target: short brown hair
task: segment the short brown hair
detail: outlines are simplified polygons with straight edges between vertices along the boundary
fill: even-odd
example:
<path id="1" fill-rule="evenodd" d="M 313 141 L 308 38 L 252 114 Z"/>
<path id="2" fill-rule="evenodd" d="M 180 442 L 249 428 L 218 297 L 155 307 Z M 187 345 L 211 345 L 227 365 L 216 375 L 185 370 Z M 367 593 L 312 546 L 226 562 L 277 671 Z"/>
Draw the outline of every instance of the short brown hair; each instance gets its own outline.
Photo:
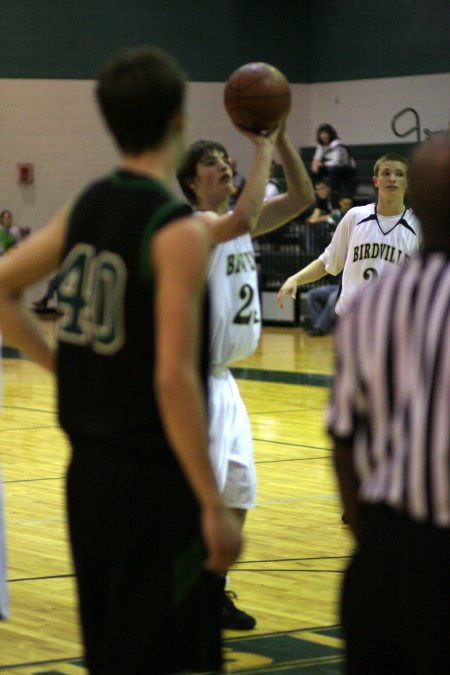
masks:
<path id="1" fill-rule="evenodd" d="M 409 163 L 407 158 L 399 153 L 395 152 L 391 152 L 383 155 L 376 161 L 373 170 L 373 175 L 378 176 L 379 171 L 381 163 L 388 161 L 398 162 L 404 164 L 407 171 Z"/>
<path id="2" fill-rule="evenodd" d="M 104 65 L 100 73 L 96 89 L 97 100 L 106 123 L 121 150 L 128 154 L 136 154 L 160 146 L 167 132 L 172 115 L 182 109 L 185 92 L 185 77 L 178 65 L 168 54 L 155 47 L 144 47 L 123 52 Z"/>

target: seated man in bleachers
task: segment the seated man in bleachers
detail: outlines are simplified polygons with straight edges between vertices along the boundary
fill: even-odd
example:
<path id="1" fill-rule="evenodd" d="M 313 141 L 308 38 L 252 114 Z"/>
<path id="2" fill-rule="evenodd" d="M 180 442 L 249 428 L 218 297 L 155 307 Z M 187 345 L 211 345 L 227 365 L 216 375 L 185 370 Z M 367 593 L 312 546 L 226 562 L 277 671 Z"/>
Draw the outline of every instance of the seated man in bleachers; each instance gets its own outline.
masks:
<path id="1" fill-rule="evenodd" d="M 303 249 L 310 255 L 315 255 L 326 247 L 330 241 L 336 225 L 335 216 L 339 211 L 339 200 L 340 196 L 338 192 L 332 190 L 330 183 L 327 178 L 319 178 L 314 186 L 316 197 L 316 202 L 313 212 L 304 221 L 301 236 L 301 244 Z"/>

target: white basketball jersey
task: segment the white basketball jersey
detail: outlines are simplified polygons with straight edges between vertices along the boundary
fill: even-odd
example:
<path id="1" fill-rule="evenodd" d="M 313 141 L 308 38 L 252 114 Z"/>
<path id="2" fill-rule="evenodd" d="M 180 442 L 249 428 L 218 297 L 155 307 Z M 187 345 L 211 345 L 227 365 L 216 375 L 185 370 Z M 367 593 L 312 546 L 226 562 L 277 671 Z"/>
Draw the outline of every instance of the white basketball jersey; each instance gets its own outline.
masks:
<path id="1" fill-rule="evenodd" d="M 340 222 L 329 245 L 319 257 L 328 273 L 336 275 L 343 271 L 341 293 L 336 305 L 336 313 L 342 314 L 357 290 L 381 274 L 392 265 L 401 265 L 418 252 L 421 241 L 421 237 L 419 221 L 411 209 L 405 209 L 404 213 L 389 217 L 377 214 L 375 203 L 363 206 L 352 208 L 345 215 Z"/>
<path id="2" fill-rule="evenodd" d="M 208 283 L 211 301 L 211 366 L 226 366 L 231 362 L 247 357 L 255 351 L 259 340 L 261 329 L 261 313 L 255 257 L 251 236 L 247 234 L 230 241 L 216 245 L 210 254 L 208 274 Z"/>

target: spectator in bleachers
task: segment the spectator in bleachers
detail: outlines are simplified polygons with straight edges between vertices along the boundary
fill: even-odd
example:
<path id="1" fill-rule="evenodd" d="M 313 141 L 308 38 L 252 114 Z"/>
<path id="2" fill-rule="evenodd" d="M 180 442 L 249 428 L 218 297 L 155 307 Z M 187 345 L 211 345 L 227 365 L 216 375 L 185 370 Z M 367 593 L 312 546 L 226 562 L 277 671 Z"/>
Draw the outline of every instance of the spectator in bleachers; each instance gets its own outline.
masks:
<path id="1" fill-rule="evenodd" d="M 335 228 L 345 214 L 354 206 L 353 197 L 346 195 L 340 195 L 338 202 L 338 209 L 332 212 L 332 217 L 335 230 Z"/>
<path id="2" fill-rule="evenodd" d="M 326 178 L 319 178 L 314 186 L 316 197 L 316 201 L 313 212 L 304 221 L 301 231 L 301 244 L 306 253 L 310 255 L 315 255 L 328 245 L 337 223 L 340 219 L 339 208 L 339 202 L 340 196 L 338 192 L 332 190 L 329 180 Z"/>
<path id="3" fill-rule="evenodd" d="M 316 150 L 313 157 L 311 168 L 314 180 L 325 177 L 329 179 L 332 188 L 343 193 L 353 193 L 356 170 L 356 163 L 348 148 L 339 137 L 335 129 L 329 123 L 323 123 L 318 127 L 316 136 L 317 142 Z"/>
<path id="4" fill-rule="evenodd" d="M 0 215 L 0 255 L 4 254 L 11 248 L 17 244 L 21 238 L 19 229 L 12 225 L 13 216 L 10 210 L 3 210 Z"/>
<path id="5" fill-rule="evenodd" d="M 313 213 L 306 220 L 311 224 L 326 223 L 334 213 L 339 211 L 339 205 L 340 193 L 332 188 L 331 183 L 327 178 L 320 178 L 315 182 L 314 186 L 316 197 L 316 202 Z"/>

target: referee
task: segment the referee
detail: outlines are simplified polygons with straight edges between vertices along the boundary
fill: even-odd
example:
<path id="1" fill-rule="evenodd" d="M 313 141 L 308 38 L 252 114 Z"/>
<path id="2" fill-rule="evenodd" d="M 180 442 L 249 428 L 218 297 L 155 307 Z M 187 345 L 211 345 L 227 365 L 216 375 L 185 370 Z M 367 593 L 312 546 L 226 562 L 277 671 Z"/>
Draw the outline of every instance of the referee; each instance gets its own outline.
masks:
<path id="1" fill-rule="evenodd" d="M 343 586 L 341 611 L 345 634 L 347 674 L 358 675 L 437 675 L 450 672 L 450 181 L 450 135 L 436 134 L 413 150 L 409 175 L 411 204 L 422 223 L 425 247 L 421 255 L 403 267 L 396 268 L 360 295 L 340 323 L 337 333 L 337 369 L 329 413 L 329 431 L 334 440 L 336 469 L 345 510 L 357 542 L 357 550 L 347 570 Z"/>

